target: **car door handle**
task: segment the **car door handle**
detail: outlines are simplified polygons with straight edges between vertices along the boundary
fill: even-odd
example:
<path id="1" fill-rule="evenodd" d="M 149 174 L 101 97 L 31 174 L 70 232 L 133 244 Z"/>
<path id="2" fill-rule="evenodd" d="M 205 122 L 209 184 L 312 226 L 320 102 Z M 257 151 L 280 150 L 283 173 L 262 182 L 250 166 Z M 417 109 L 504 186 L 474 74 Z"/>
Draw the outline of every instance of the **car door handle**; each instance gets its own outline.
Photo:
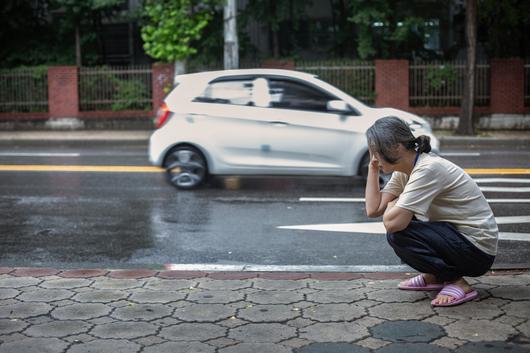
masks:
<path id="1" fill-rule="evenodd" d="M 269 124 L 275 126 L 281 127 L 282 126 L 288 126 L 289 124 L 285 122 L 279 121 L 269 121 Z"/>

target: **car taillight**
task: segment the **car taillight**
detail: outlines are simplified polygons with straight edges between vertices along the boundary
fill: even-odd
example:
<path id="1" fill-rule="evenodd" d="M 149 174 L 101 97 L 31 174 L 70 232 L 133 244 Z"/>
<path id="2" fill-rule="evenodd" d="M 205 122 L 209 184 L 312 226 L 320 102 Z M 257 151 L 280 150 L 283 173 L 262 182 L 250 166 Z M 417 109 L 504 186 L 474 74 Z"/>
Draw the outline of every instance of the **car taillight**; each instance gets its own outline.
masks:
<path id="1" fill-rule="evenodd" d="M 167 121 L 171 113 L 169 109 L 165 103 L 163 103 L 161 107 L 158 109 L 157 114 L 155 120 L 155 126 L 157 129 L 162 127 Z"/>

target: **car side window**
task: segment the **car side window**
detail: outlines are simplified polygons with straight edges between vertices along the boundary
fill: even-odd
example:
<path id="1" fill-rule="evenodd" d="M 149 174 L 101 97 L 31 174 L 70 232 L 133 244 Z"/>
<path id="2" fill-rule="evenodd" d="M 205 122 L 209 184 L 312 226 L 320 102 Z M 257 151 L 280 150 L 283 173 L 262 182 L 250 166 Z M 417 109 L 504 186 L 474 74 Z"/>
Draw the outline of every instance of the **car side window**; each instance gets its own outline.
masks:
<path id="1" fill-rule="evenodd" d="M 252 80 L 248 79 L 241 79 L 237 80 L 231 80 L 215 81 L 210 83 L 202 94 L 194 99 L 195 102 L 216 103 L 242 105 L 252 105 Z"/>
<path id="2" fill-rule="evenodd" d="M 305 84 L 290 80 L 276 79 L 269 79 L 269 84 L 271 99 L 272 100 L 271 105 L 274 108 L 315 111 L 320 112 L 327 112 L 327 102 L 338 98 Z"/>

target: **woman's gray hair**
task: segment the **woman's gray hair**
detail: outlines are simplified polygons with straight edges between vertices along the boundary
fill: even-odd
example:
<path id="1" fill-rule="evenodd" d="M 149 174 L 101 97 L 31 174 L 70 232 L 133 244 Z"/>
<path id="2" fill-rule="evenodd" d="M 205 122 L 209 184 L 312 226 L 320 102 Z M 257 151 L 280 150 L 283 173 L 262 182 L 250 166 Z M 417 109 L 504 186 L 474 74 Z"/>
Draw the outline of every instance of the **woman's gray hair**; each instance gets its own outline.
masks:
<path id="1" fill-rule="evenodd" d="M 423 135 L 416 138 L 413 134 L 407 123 L 398 117 L 388 116 L 378 120 L 368 129 L 366 133 L 368 145 L 372 152 L 376 152 L 389 163 L 394 164 L 398 161 L 396 154 L 396 150 L 400 144 L 408 150 L 415 150 L 421 153 L 427 153 L 431 151 L 430 140 L 428 136 Z"/>

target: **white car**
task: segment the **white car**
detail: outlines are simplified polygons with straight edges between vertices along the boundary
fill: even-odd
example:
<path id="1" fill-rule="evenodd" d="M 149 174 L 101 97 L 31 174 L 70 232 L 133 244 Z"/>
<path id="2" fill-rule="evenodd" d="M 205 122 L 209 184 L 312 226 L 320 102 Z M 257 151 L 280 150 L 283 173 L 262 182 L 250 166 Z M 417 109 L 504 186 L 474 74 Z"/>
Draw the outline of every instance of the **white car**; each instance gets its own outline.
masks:
<path id="1" fill-rule="evenodd" d="M 396 116 L 405 120 L 413 130 L 414 135 L 430 135 L 433 152 L 438 152 L 439 143 L 427 122 L 418 116 L 392 108 L 375 108 L 369 107 L 314 75 L 297 71 L 270 69 L 247 69 L 206 72 L 180 75 L 175 78 L 176 85 L 165 99 L 156 119 L 156 129 L 150 138 L 149 151 L 150 162 L 167 170 L 168 179 L 176 188 L 191 189 L 203 183 L 208 175 L 291 175 L 366 176 L 369 159 L 365 132 L 377 119 L 387 116 Z"/>

